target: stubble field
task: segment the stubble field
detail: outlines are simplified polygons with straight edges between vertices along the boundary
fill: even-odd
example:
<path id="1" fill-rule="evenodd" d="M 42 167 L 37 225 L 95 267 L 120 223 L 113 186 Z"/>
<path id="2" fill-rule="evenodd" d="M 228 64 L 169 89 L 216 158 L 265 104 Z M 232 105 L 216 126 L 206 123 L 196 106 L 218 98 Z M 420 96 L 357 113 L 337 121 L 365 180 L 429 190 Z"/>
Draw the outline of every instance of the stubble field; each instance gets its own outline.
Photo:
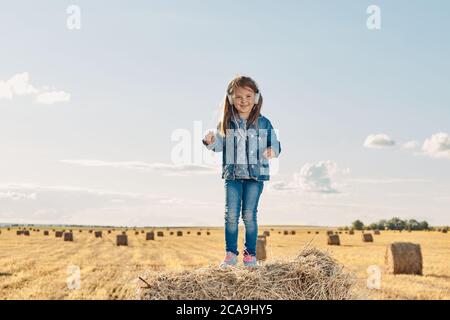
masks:
<path id="1" fill-rule="evenodd" d="M 89 229 L 73 229 L 74 242 L 66 242 L 56 237 L 52 227 L 43 229 L 40 225 L 40 231 L 30 231 L 30 236 L 16 235 L 17 228 L 1 229 L 0 240 L 0 299 L 134 299 L 136 295 L 136 287 L 139 283 L 138 276 L 147 271 L 179 270 L 200 268 L 209 265 L 218 265 L 224 257 L 224 234 L 222 228 L 160 228 L 153 231 L 164 231 L 164 237 L 158 237 L 154 240 L 145 241 L 145 233 L 151 229 L 138 229 L 138 236 L 133 229 L 127 231 L 129 246 L 116 246 L 116 236 L 124 230 L 116 229 L 109 234 L 107 229 L 102 229 L 102 238 L 95 238 L 94 233 L 89 233 Z M 384 231 L 379 235 L 374 235 L 374 243 L 362 243 L 360 231 L 352 235 L 341 232 L 340 236 L 341 246 L 327 246 L 326 229 L 321 228 L 260 226 L 260 233 L 266 230 L 271 232 L 267 240 L 267 255 L 269 260 L 294 258 L 304 245 L 309 244 L 320 249 L 329 250 L 334 258 L 344 266 L 346 270 L 354 274 L 357 284 L 357 295 L 361 299 L 450 299 L 450 235 L 438 232 L 413 231 L 407 232 Z M 396 241 L 405 241 L 421 244 L 423 259 L 423 276 L 401 275 L 390 275 L 384 271 L 384 257 L 387 244 Z M 368 267 L 375 265 L 381 269 L 381 289 L 367 289 Z M 74 277 L 74 270 L 79 270 L 79 286 L 74 287 L 68 286 L 67 279 Z M 242 251 L 244 230 L 240 229 L 239 250 Z M 283 235 L 284 230 L 296 230 L 296 235 Z M 43 230 L 49 230 L 49 236 L 43 236 Z M 177 231 L 182 231 L 184 236 L 177 236 Z"/>

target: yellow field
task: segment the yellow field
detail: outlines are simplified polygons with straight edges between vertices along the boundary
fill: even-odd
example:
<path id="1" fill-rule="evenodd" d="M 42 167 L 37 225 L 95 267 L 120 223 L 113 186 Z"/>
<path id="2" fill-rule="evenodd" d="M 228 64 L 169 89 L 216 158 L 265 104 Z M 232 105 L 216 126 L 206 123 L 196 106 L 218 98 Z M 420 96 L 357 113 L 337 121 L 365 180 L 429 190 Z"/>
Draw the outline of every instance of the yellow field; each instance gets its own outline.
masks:
<path id="1" fill-rule="evenodd" d="M 117 229 L 110 234 L 103 230 L 103 238 L 96 238 L 84 228 L 81 234 L 78 229 L 74 229 L 74 242 L 65 242 L 54 235 L 50 227 L 50 236 L 44 236 L 42 226 L 40 233 L 31 231 L 30 237 L 16 235 L 16 229 L 2 229 L 0 236 L 0 299 L 134 299 L 137 276 L 148 270 L 176 270 L 198 268 L 209 264 L 218 265 L 224 256 L 224 238 L 223 229 L 210 228 L 211 235 L 206 235 L 206 228 L 201 229 L 202 235 L 197 235 L 198 228 L 186 228 L 156 229 L 163 231 L 165 236 L 154 241 L 145 241 L 145 234 L 136 235 L 132 229 L 128 231 L 129 247 L 119 247 L 115 246 L 115 235 L 122 231 Z M 341 246 L 326 246 L 325 229 L 314 229 L 286 227 L 260 227 L 260 233 L 265 230 L 273 230 L 268 238 L 267 249 L 268 259 L 277 258 L 292 258 L 308 242 L 319 248 L 330 250 L 333 256 L 355 275 L 358 285 L 358 293 L 361 299 L 450 299 L 450 235 L 437 232 L 401 232 L 385 231 L 380 235 L 375 235 L 373 243 L 362 243 L 360 231 L 354 235 L 340 234 Z M 421 244 L 424 263 L 424 276 L 399 275 L 395 276 L 382 273 L 380 290 L 370 290 L 366 288 L 367 268 L 371 265 L 378 265 L 383 270 L 386 245 L 395 241 L 407 241 Z M 79 266 L 81 273 L 81 288 L 69 290 L 66 280 L 69 275 L 67 268 L 72 265 Z M 283 230 L 296 230 L 296 235 L 288 235 L 278 234 Z M 240 230 L 239 250 L 241 251 L 243 230 Z M 175 236 L 178 230 L 183 231 L 183 237 Z M 175 232 L 171 237 L 169 231 Z"/>

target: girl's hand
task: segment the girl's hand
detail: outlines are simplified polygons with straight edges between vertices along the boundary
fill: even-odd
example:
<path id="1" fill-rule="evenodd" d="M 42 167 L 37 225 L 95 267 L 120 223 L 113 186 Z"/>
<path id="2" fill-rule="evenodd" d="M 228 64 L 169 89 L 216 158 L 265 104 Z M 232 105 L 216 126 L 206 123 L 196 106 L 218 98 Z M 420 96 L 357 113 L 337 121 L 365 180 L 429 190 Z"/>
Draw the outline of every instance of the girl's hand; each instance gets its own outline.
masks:
<path id="1" fill-rule="evenodd" d="M 209 145 L 215 141 L 215 136 L 214 132 L 210 131 L 204 138 L 203 141 L 208 145 Z"/>
<path id="2" fill-rule="evenodd" d="M 271 159 L 275 157 L 275 153 L 273 149 L 269 147 L 270 148 L 265 149 L 264 153 L 263 151 L 263 156 L 268 159 L 270 160 Z"/>

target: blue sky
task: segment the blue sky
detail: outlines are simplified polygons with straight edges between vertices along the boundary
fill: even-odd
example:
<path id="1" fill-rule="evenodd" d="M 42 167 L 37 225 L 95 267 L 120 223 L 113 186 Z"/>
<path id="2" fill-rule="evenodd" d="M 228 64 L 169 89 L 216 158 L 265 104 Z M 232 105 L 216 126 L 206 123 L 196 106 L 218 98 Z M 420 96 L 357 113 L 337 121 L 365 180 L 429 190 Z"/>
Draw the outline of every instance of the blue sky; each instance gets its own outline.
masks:
<path id="1" fill-rule="evenodd" d="M 37 7 L 23 0 L 2 5 L 0 13 L 0 36 L 2 40 L 0 82 L 0 222 L 80 223 L 144 225 L 223 225 L 223 182 L 216 171 L 175 165 L 170 156 L 177 143 L 170 138 L 176 130 L 184 129 L 194 135 L 194 121 L 201 121 L 203 129 L 214 126 L 228 81 L 237 74 L 249 75 L 259 83 L 264 99 L 263 112 L 278 129 L 283 148 L 277 173 L 265 187 L 259 210 L 259 223 L 337 225 L 348 224 L 357 218 L 370 222 L 394 216 L 427 220 L 434 224 L 449 224 L 450 186 L 450 61 L 450 45 L 446 38 L 450 28 L 450 3 L 442 1 L 285 1 L 281 4 L 268 1 L 227 2 L 187 1 L 70 1 L 41 1 Z M 68 30 L 66 8 L 73 3 L 81 9 L 81 30 Z M 381 11 L 381 30 L 367 30 L 368 5 L 378 5 Z M 16 81 L 29 84 L 27 92 L 6 97 Z M 201 149 L 200 140 L 192 138 L 192 151 Z"/>

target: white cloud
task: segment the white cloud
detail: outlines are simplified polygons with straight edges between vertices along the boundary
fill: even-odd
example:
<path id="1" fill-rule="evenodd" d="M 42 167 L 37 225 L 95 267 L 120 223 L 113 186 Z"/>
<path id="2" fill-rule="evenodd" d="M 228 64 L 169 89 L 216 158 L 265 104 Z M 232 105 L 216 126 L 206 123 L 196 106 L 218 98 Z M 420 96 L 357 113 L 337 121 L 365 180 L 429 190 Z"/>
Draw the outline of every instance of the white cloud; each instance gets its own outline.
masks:
<path id="1" fill-rule="evenodd" d="M 36 193 L 32 193 L 28 194 L 24 193 L 16 192 L 11 191 L 3 192 L 0 191 L 0 199 L 10 199 L 15 201 L 20 200 L 26 199 L 29 200 L 35 200 L 36 198 Z"/>
<path id="2" fill-rule="evenodd" d="M 95 167 L 102 167 L 119 168 L 135 170 L 150 171 L 156 171 L 161 172 L 167 175 L 178 176 L 184 176 L 198 174 L 208 174 L 217 173 L 219 167 L 215 166 L 211 166 L 192 164 L 175 164 L 153 163 L 149 163 L 137 161 L 129 161 L 117 162 L 88 159 L 64 159 L 66 160 L 59 160 L 64 163 L 82 166 Z"/>
<path id="3" fill-rule="evenodd" d="M 379 134 L 372 134 L 367 137 L 364 143 L 364 147 L 371 148 L 382 148 L 391 147 L 395 145 L 395 141 L 390 138 L 387 134 L 381 133 Z"/>
<path id="4" fill-rule="evenodd" d="M 50 92 L 45 92 L 41 93 L 36 96 L 35 100 L 37 103 L 50 105 L 59 102 L 65 102 L 70 101 L 71 95 L 63 91 L 54 91 Z"/>
<path id="5" fill-rule="evenodd" d="M 414 140 L 410 141 L 409 141 L 401 145 L 403 146 L 400 146 L 404 149 L 415 149 L 419 146 L 419 142 Z"/>
<path id="6" fill-rule="evenodd" d="M 35 103 L 48 104 L 52 104 L 57 102 L 68 101 L 70 100 L 70 94 L 63 91 L 56 91 L 55 87 L 44 86 L 40 89 L 35 88 L 30 82 L 30 77 L 29 73 L 25 72 L 15 75 L 6 81 L 0 81 L 0 99 L 5 99 L 12 100 L 14 96 L 29 95 L 35 95 Z"/>
<path id="7" fill-rule="evenodd" d="M 28 72 L 17 74 L 13 76 L 13 77 L 6 81 L 0 81 L 0 98 L 12 99 L 14 95 L 24 95 L 37 94 L 38 90 L 32 86 L 29 82 L 29 75 Z"/>
<path id="8" fill-rule="evenodd" d="M 424 154 L 434 158 L 443 158 L 450 159 L 450 136 L 446 133 L 441 132 L 432 135 L 429 139 L 426 139 L 422 147 L 422 150 Z"/>
<path id="9" fill-rule="evenodd" d="M 315 164 L 307 163 L 301 168 L 300 172 L 294 175 L 296 181 L 299 187 L 303 190 L 307 192 L 324 193 L 339 193 L 338 188 L 338 184 L 335 180 L 336 176 L 342 173 L 345 174 L 349 172 L 349 169 L 343 170 L 338 169 L 337 164 L 332 161 L 328 160 L 326 161 L 321 161 Z"/>

